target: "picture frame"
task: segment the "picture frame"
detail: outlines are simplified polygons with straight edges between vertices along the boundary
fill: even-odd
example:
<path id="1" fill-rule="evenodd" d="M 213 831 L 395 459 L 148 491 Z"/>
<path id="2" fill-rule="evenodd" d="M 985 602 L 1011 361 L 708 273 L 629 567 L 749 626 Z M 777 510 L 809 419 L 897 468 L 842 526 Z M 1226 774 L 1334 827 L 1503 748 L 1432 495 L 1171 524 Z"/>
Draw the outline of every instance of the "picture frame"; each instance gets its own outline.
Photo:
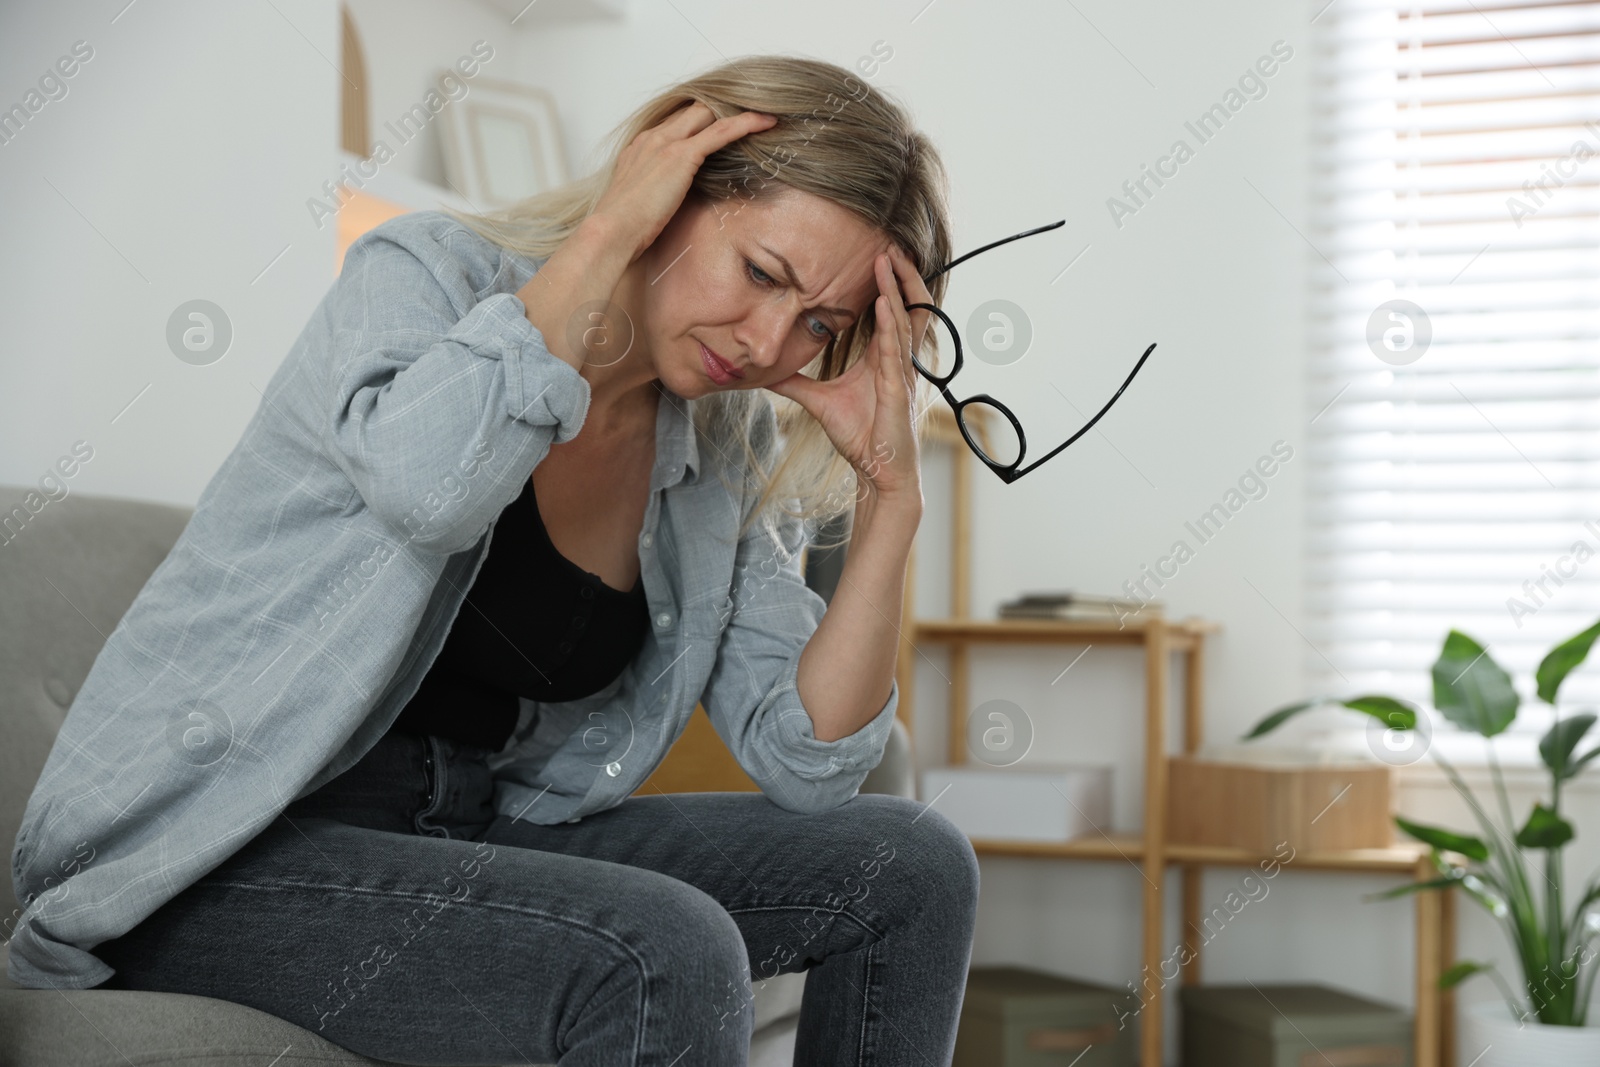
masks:
<path id="1" fill-rule="evenodd" d="M 440 137 L 445 175 L 462 196 L 484 211 L 501 208 L 569 181 L 569 173 L 554 98 L 545 90 L 515 82 L 479 76 L 471 80 L 469 93 L 440 112 Z M 455 72 L 441 69 L 439 92 L 445 94 L 442 78 Z"/>

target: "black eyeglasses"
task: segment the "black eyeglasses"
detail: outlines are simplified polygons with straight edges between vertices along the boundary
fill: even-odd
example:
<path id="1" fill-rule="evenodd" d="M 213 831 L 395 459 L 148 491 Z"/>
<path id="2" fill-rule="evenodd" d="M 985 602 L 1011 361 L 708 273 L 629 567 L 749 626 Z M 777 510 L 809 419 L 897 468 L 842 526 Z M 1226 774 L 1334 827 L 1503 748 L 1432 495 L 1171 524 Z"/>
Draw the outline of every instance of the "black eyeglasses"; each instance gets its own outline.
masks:
<path id="1" fill-rule="evenodd" d="M 917 353 L 912 356 L 915 369 L 937 388 L 952 409 L 963 437 L 975 455 L 1008 484 L 1035 469 L 1073 444 L 1099 421 L 1127 388 L 1156 346 L 1153 342 L 1145 351 L 1121 386 L 1102 408 L 1065 442 L 1025 467 L 1020 467 L 1026 451 L 1026 438 L 1020 423 L 1010 409 L 987 394 L 978 394 L 963 400 L 956 400 L 947 385 L 962 369 L 964 356 L 959 331 L 943 310 L 931 304 L 912 303 L 905 305 L 907 310 L 926 309 L 935 315 L 944 325 L 953 346 L 953 361 L 948 373 L 940 374 L 937 369 L 926 367 Z M 1008 462 L 992 457 L 969 429 L 965 413 L 974 405 L 981 411 L 993 409 L 1008 422 L 1015 433 L 1015 458 Z M 1064 220 L 1026 231 L 994 242 L 959 257 L 923 279 L 926 283 L 974 256 L 1003 244 L 1060 227 Z"/>

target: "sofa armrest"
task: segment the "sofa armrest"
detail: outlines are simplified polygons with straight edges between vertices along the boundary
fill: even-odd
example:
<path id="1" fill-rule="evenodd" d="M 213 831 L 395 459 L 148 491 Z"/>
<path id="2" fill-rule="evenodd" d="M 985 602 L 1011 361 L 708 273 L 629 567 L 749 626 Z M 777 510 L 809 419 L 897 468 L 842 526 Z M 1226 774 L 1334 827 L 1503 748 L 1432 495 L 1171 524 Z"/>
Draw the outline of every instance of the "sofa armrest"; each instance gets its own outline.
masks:
<path id="1" fill-rule="evenodd" d="M 857 792 L 897 795 L 916 800 L 916 777 L 913 763 L 909 733 L 898 717 L 893 723 L 890 735 L 886 743 L 882 760 L 867 776 Z"/>

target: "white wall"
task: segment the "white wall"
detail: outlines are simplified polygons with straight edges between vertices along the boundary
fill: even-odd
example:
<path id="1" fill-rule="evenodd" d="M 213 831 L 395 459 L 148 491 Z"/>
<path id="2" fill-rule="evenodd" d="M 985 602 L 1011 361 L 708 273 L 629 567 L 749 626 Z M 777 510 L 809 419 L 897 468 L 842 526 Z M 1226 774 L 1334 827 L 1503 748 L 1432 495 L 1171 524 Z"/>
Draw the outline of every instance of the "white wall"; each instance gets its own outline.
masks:
<path id="1" fill-rule="evenodd" d="M 0 375 L 0 482 L 31 485 L 80 439 L 93 449 L 93 458 L 67 482 L 67 488 L 192 505 L 260 402 L 260 392 L 332 279 L 333 229 L 315 227 L 303 202 L 337 171 L 337 11 L 327 0 L 296 0 L 248 7 L 133 4 L 116 1 L 92 5 L 7 4 L 0 9 L 0 107 L 11 108 L 80 40 L 93 55 L 66 81 L 66 96 L 46 103 L 0 151 L 0 203 L 4 203 L 0 288 L 6 295 Z M 167 344 L 168 320 L 176 308 L 196 298 L 220 305 L 234 332 L 224 357 L 204 367 L 178 360 Z"/>
<path id="2" fill-rule="evenodd" d="M 967 272 L 969 292 L 1013 298 L 1033 317 L 1038 339 L 1028 357 L 1005 371 L 973 365 L 974 384 L 1014 404 L 1042 449 L 1078 425 L 1053 383 L 1086 413 L 1100 404 L 1151 340 L 1160 347 L 1101 430 L 1012 487 L 978 470 L 973 608 L 982 617 L 1021 589 L 1066 588 L 1112 593 L 1188 535 L 1183 528 L 1280 439 L 1297 457 L 1159 592 L 1173 615 L 1199 614 L 1223 623 L 1207 658 L 1208 741 L 1234 738 L 1268 709 L 1301 696 L 1308 648 L 1298 634 L 1307 404 L 1303 388 L 1306 185 L 1310 51 L 1305 11 L 1256 0 L 1219 5 L 1078 3 L 773 5 L 637 0 L 625 19 L 548 27 L 473 0 L 352 2 L 369 65 L 374 133 L 421 98 L 435 71 L 486 38 L 497 51 L 484 73 L 545 87 L 557 98 L 572 166 L 582 172 L 597 141 L 650 94 L 725 57 L 773 50 L 851 64 L 883 40 L 895 53 L 872 82 L 906 101 L 941 149 L 952 178 L 957 252 L 1060 218 L 1064 228 L 1014 246 L 1010 260 Z M 0 7 L 0 106 L 19 100 L 29 81 L 82 38 L 95 56 L 0 154 L 6 349 L 0 359 L 0 483 L 30 483 L 80 438 L 96 449 L 71 488 L 192 504 L 254 410 L 264 383 L 331 282 L 332 226 L 317 229 L 305 205 L 337 171 L 337 6 L 325 0 L 247 7 L 123 5 L 117 0 L 89 14 L 40 4 Z M 1207 981 L 1318 980 L 1411 1005 L 1411 906 L 1361 902 L 1387 880 L 1296 873 L 1291 871 L 1207 949 Z M 1138 974 L 1140 873 L 1126 866 L 986 859 L 975 962 L 1019 961 L 1120 986 Z M 1096 647 L 1052 685 L 1079 648 L 982 652 L 973 666 L 972 704 L 1003 697 L 1026 708 L 1038 736 L 1029 762 L 1104 761 L 1116 764 L 1115 828 L 1138 827 L 1142 672 L 1137 652 Z M 223 306 L 236 333 L 226 358 L 203 368 L 176 359 L 163 336 L 174 307 L 199 296 Z M 1220 134 L 1203 146 L 1185 127 L 1281 39 L 1295 52 Z M 938 648 L 922 648 L 916 684 L 917 749 L 924 765 L 943 761 L 945 664 Z M 918 600 L 930 615 L 943 612 L 944 467 L 931 453 Z M 1115 225 L 1105 202 L 1181 137 L 1196 153 L 1138 212 Z M 396 173 L 441 179 L 435 128 L 391 161 Z M 1464 906 L 1462 955 L 1505 955 L 1496 932 Z M 1219 903 L 1243 872 L 1220 870 L 1206 876 L 1205 903 Z M 1407 810 L 1444 809 L 1450 799 L 1425 786 L 1406 794 Z M 1492 995 L 1481 981 L 1465 999 Z"/>

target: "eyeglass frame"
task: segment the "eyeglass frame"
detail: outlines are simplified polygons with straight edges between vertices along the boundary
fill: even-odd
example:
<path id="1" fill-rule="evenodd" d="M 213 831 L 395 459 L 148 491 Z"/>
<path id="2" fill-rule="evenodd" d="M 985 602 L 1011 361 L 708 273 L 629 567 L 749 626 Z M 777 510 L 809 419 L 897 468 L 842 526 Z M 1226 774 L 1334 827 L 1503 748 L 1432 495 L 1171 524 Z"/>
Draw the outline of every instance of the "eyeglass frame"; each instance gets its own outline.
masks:
<path id="1" fill-rule="evenodd" d="M 915 352 L 911 354 L 914 369 L 925 379 L 935 386 L 951 408 L 958 428 L 974 455 L 1007 484 L 1012 483 L 1063 451 L 1090 430 L 1120 397 L 1156 347 L 1154 342 L 1147 348 L 1121 386 L 1102 408 L 1065 442 L 1023 469 L 1017 470 L 1026 454 L 1026 438 L 1020 422 L 1008 407 L 988 394 L 976 394 L 958 402 L 947 386 L 960 371 L 964 359 L 959 330 L 941 308 L 927 303 L 905 304 L 906 311 L 925 309 L 938 316 L 946 325 L 955 348 L 953 367 L 947 375 L 936 375 L 923 365 Z M 982 401 L 997 410 L 1009 421 L 1016 432 L 1019 444 L 1018 455 L 1010 464 L 1000 464 L 987 455 L 969 432 L 961 413 L 965 406 Z M 970 258 L 1003 244 L 1057 228 L 1066 224 L 1065 219 L 998 240 L 961 256 L 923 278 L 925 284 Z"/>

